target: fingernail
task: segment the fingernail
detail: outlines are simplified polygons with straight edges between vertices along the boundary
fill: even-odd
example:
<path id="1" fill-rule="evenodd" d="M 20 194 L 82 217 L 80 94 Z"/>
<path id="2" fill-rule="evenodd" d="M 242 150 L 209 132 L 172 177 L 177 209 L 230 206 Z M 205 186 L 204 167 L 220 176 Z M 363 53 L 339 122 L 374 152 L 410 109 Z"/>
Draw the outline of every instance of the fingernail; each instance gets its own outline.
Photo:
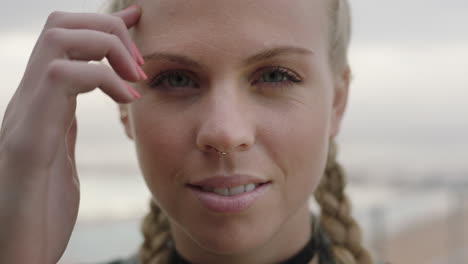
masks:
<path id="1" fill-rule="evenodd" d="M 124 9 L 124 10 L 128 10 L 133 8 L 137 8 L 138 7 L 135 3 L 134 5 L 132 5 Z"/>
<path id="2" fill-rule="evenodd" d="M 137 62 L 141 65 L 144 65 L 144 60 L 141 54 L 141 53 L 136 46 L 136 44 L 134 43 L 132 43 L 134 52 L 135 53 L 137 58 Z"/>
<path id="3" fill-rule="evenodd" d="M 140 99 L 141 97 L 141 96 L 135 89 L 125 82 L 124 83 L 125 85 L 129 91 L 135 98 Z"/>
<path id="4" fill-rule="evenodd" d="M 142 69 L 138 64 L 134 64 L 136 65 L 136 68 L 142 80 L 147 80 L 148 78 L 144 71 Z"/>

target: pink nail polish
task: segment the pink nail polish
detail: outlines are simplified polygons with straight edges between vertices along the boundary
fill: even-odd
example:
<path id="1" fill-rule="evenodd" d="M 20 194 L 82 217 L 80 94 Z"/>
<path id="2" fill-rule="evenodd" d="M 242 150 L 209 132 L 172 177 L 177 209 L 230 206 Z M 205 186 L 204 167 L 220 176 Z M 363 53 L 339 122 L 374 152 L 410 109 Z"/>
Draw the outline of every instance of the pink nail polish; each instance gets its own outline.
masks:
<path id="1" fill-rule="evenodd" d="M 137 8 L 138 7 L 135 3 L 134 5 L 132 5 L 124 9 L 124 10 L 128 10 L 133 8 Z"/>
<path id="2" fill-rule="evenodd" d="M 124 83 L 127 88 L 130 92 L 135 98 L 140 99 L 141 97 L 141 95 L 132 87 L 126 83 Z"/>
<path id="3" fill-rule="evenodd" d="M 136 46 L 136 44 L 134 43 L 132 43 L 134 52 L 135 53 L 137 58 L 137 62 L 141 65 L 144 65 L 144 60 L 141 54 L 141 53 Z"/>
<path id="4" fill-rule="evenodd" d="M 136 64 L 136 68 L 142 80 L 147 80 L 148 78 L 144 71 L 142 69 L 138 64 Z"/>

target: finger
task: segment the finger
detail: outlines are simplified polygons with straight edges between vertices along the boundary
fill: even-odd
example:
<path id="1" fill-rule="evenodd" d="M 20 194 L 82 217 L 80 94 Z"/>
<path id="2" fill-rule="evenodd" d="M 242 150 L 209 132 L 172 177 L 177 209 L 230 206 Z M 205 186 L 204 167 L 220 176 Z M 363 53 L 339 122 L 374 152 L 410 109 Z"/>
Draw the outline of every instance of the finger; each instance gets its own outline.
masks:
<path id="1" fill-rule="evenodd" d="M 86 61 L 97 60 L 102 60 L 105 56 L 117 73 L 124 79 L 134 82 L 138 81 L 140 78 L 137 67 L 139 67 L 135 61 L 127 51 L 120 39 L 114 35 L 92 30 L 84 29 L 74 29 L 74 30 L 59 28 L 54 28 L 47 32 L 48 36 L 44 39 L 45 46 L 51 49 L 51 59 L 59 57 L 65 57 L 69 59 Z"/>
<path id="2" fill-rule="evenodd" d="M 106 94 L 118 103 L 129 103 L 136 99 L 128 89 L 128 84 L 121 79 L 110 67 L 102 64 L 92 64 L 82 61 L 74 61 L 61 59 L 53 61 L 47 66 L 46 77 L 40 81 L 38 88 L 34 91 L 32 99 L 29 105 L 26 117 L 26 121 L 29 126 L 43 129 L 36 129 L 34 136 L 29 140 L 33 143 L 36 138 L 42 138 L 41 144 L 35 144 L 36 148 L 39 152 L 46 146 L 52 146 L 57 147 L 56 137 L 66 136 L 66 132 L 73 128 L 72 124 L 75 113 L 76 105 L 76 98 L 79 94 L 91 91 L 98 87 Z M 67 139 L 66 143 L 72 143 L 73 137 Z"/>
<path id="3" fill-rule="evenodd" d="M 137 56 L 133 49 L 133 42 L 129 34 L 128 29 L 136 24 L 141 14 L 141 8 L 130 8 L 120 12 L 115 15 L 91 13 L 73 13 L 57 11 L 50 14 L 44 27 L 43 33 L 47 32 L 51 28 L 86 29 L 94 30 L 104 32 L 118 36 L 124 44 L 134 59 L 136 60 Z"/>
<path id="4" fill-rule="evenodd" d="M 101 64 L 92 64 L 82 61 L 59 60 L 55 60 L 48 66 L 47 73 L 47 77 L 43 86 L 48 88 L 42 90 L 41 98 L 53 98 L 58 94 L 65 95 L 68 97 L 75 97 L 80 94 L 89 92 L 99 87 L 103 92 L 111 97 L 115 101 L 119 103 L 128 103 L 136 99 L 129 89 L 129 85 L 123 80 L 108 66 Z M 53 87 L 56 89 L 49 89 Z"/>
<path id="5" fill-rule="evenodd" d="M 122 18 L 128 29 L 129 28 L 130 28 L 137 24 L 142 14 L 141 6 L 133 5 L 129 7 L 123 10 L 113 13 L 112 15 Z"/>

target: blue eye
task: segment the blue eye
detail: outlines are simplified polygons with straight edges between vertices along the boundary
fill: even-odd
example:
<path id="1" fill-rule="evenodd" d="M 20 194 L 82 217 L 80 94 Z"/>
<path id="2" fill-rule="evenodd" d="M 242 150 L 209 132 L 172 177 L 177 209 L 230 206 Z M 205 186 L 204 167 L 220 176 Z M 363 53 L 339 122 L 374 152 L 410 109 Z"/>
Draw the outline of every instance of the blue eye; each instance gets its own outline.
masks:
<path id="1" fill-rule="evenodd" d="M 261 76 L 264 77 L 261 79 L 265 82 L 278 82 L 283 81 L 286 79 L 288 79 L 289 78 L 281 73 L 282 72 L 276 71 L 267 72 L 267 73 Z"/>
<path id="2" fill-rule="evenodd" d="M 169 90 L 179 88 L 185 89 L 188 88 L 192 88 L 199 89 L 199 84 L 194 81 L 193 74 L 189 72 L 178 70 L 170 71 L 164 72 L 157 76 L 151 81 L 150 86 L 161 89 L 167 89 Z M 260 77 L 257 80 L 253 81 L 252 85 L 273 86 L 288 86 L 293 84 L 291 83 L 298 83 L 302 81 L 299 76 L 292 72 L 284 68 L 277 66 L 279 67 L 270 67 L 266 70 L 264 70 Z"/>
<path id="3" fill-rule="evenodd" d="M 169 71 L 161 74 L 155 78 L 153 80 L 150 85 L 152 87 L 156 87 L 161 86 L 165 84 L 171 88 L 199 88 L 198 84 L 193 81 L 190 75 L 182 71 Z"/>
<path id="4" fill-rule="evenodd" d="M 261 76 L 260 79 L 255 81 L 254 84 L 257 84 L 259 81 L 267 85 L 277 85 L 284 84 L 289 85 L 293 83 L 297 83 L 301 82 L 301 80 L 299 76 L 288 70 L 278 66 L 270 70 L 264 71 Z"/>

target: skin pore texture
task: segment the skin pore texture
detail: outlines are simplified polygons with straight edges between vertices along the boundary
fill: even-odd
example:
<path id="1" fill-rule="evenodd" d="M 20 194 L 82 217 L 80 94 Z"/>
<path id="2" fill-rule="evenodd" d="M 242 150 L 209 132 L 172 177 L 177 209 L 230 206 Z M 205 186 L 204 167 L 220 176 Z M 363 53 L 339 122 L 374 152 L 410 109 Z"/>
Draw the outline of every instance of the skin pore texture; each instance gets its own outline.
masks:
<path id="1" fill-rule="evenodd" d="M 133 32 L 135 41 L 145 58 L 144 70 L 150 79 L 134 85 L 143 98 L 129 105 L 121 105 L 120 110 L 129 113 L 121 118 L 128 137 L 134 140 L 141 170 L 154 199 L 168 217 L 173 238 L 178 252 L 193 263 L 275 263 L 288 258 L 303 247 L 311 236 L 311 221 L 308 201 L 319 183 L 324 171 L 330 139 L 336 136 L 346 106 L 349 78 L 349 70 L 334 74 L 330 65 L 326 4 L 321 0 L 236 0 L 207 1 L 203 0 L 159 0 L 140 2 L 143 14 Z M 215 176 L 249 175 L 268 183 L 263 193 L 246 209 L 233 213 L 219 213 L 205 207 L 187 185 Z M 230 153 L 221 157 L 213 149 Z"/>

